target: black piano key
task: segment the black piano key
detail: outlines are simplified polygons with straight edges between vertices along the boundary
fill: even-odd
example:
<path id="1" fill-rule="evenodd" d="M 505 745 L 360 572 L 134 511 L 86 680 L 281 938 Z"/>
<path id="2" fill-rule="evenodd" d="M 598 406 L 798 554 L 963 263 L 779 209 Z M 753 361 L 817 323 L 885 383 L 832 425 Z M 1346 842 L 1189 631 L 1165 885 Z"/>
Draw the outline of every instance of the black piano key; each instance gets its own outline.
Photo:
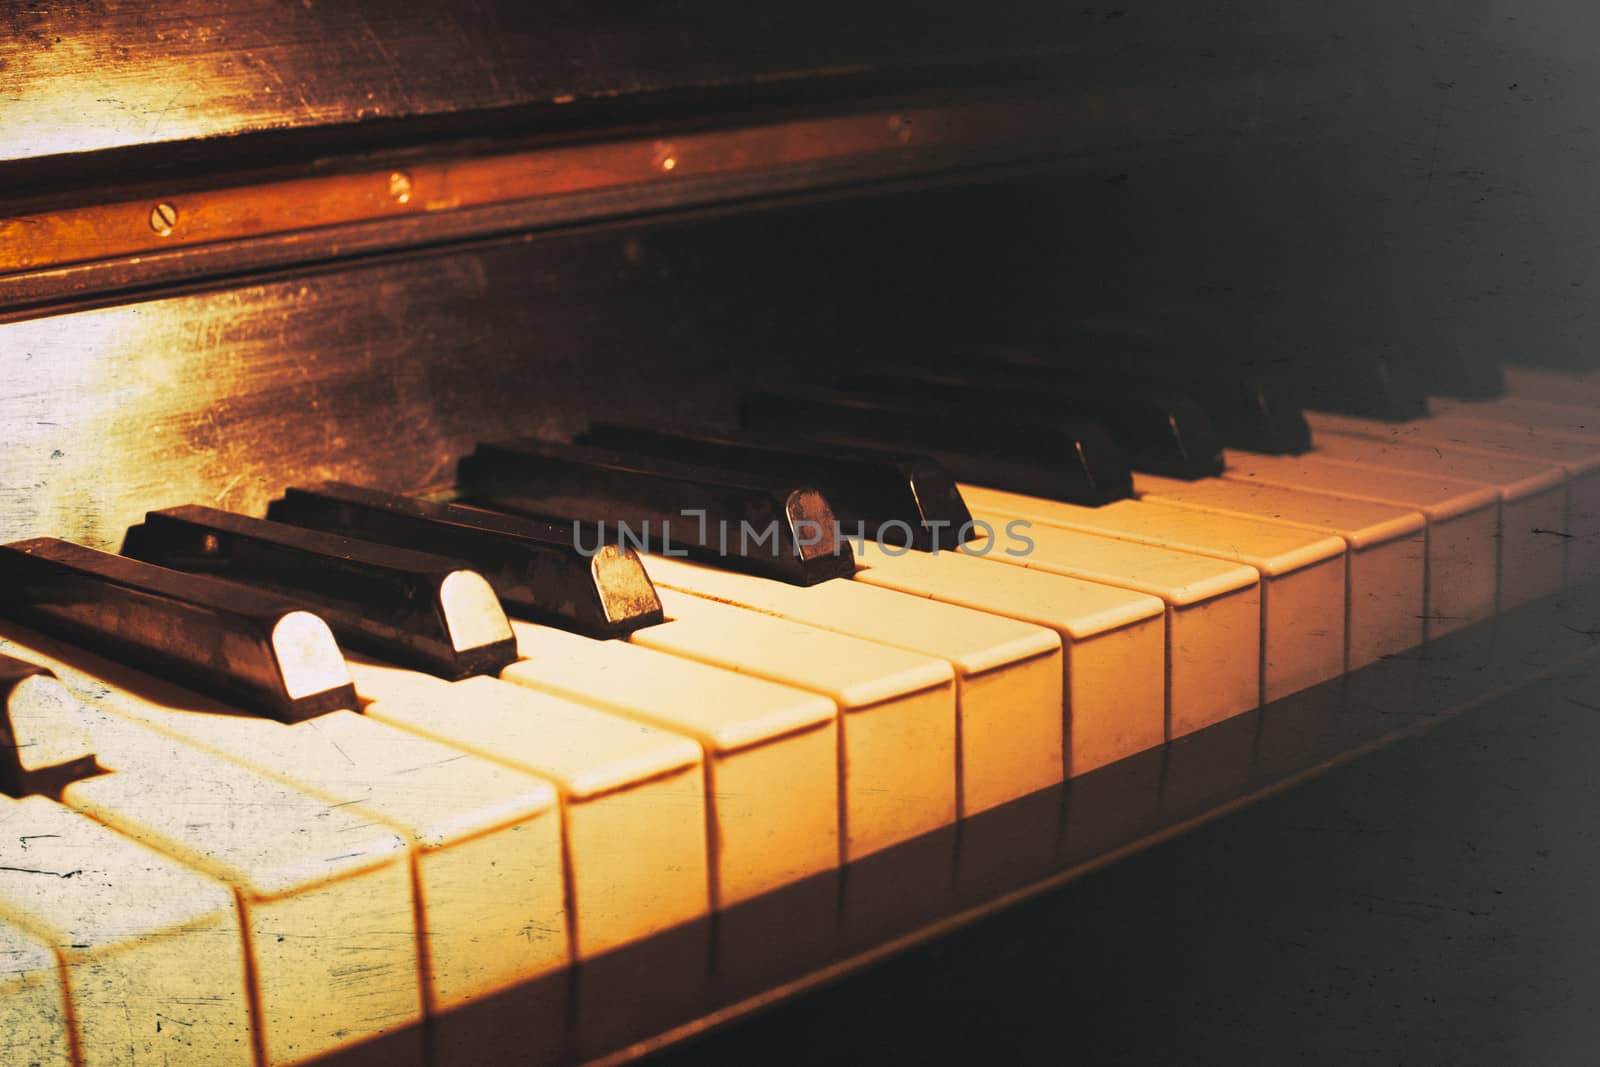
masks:
<path id="1" fill-rule="evenodd" d="M 1266 454 L 1301 454 L 1312 449 L 1312 434 L 1303 410 L 1287 383 L 1273 378 L 1239 375 L 1212 382 L 1187 382 L 1181 386 L 1207 413 L 1225 445 Z"/>
<path id="2" fill-rule="evenodd" d="M 716 436 L 672 429 L 598 422 L 578 438 L 579 443 L 605 448 L 654 455 L 677 462 L 694 463 L 815 485 L 823 492 L 846 531 L 854 534 L 858 528 L 869 538 L 922 551 L 955 548 L 972 518 L 952 478 L 931 458 L 882 450 L 779 440 L 748 435 Z"/>
<path id="3" fill-rule="evenodd" d="M 335 638 L 322 618 L 281 597 L 206 576 L 184 573 L 50 538 L 41 538 L 0 546 L 0 613 L 34 628 L 281 721 L 296 722 L 333 710 L 357 707 L 356 694 Z"/>
<path id="4" fill-rule="evenodd" d="M 66 784 L 99 772 L 89 734 L 78 712 L 77 700 L 48 669 L 0 653 L 0 792 L 16 797 L 40 793 L 54 793 Z"/>
<path id="5" fill-rule="evenodd" d="M 530 440 L 483 444 L 459 462 L 458 479 L 465 500 L 471 504 L 568 523 L 575 544 L 591 552 L 600 543 L 627 543 L 653 551 L 680 553 L 803 586 L 854 574 L 854 557 L 826 498 L 815 487 L 790 481 L 775 481 L 717 468 L 655 460 L 598 449 Z"/>
<path id="6" fill-rule="evenodd" d="M 992 414 L 1022 412 L 1044 418 L 1087 419 L 1099 424 L 1122 450 L 1132 468 L 1185 480 L 1220 475 L 1224 466 L 1221 445 L 1202 409 L 1188 397 L 1158 389 L 1138 389 L 1122 385 L 1061 382 L 1027 384 L 1009 383 L 990 374 L 928 373 L 899 366 L 848 373 L 839 380 L 840 387 L 866 397 L 904 403 L 929 402 L 967 406 Z"/>
<path id="7" fill-rule="evenodd" d="M 1302 404 L 1309 409 L 1389 421 L 1405 421 L 1429 415 L 1425 389 L 1413 364 L 1402 358 L 1395 358 L 1379 352 L 1340 352 L 1325 358 L 1304 358 L 1291 362 L 1292 385 Z"/>
<path id="8" fill-rule="evenodd" d="M 1406 343 L 1399 357 L 1414 368 L 1412 372 L 1427 394 L 1466 400 L 1494 399 L 1505 395 L 1505 384 L 1503 370 L 1498 362 L 1480 353 L 1466 350 L 1447 338 L 1434 337 Z"/>
<path id="9" fill-rule="evenodd" d="M 173 569 L 201 573 L 276 593 L 318 612 L 348 646 L 449 679 L 495 673 L 516 660 L 515 640 L 500 604 L 485 579 L 458 560 L 197 506 L 186 506 L 147 513 L 144 525 L 131 528 L 124 550 L 130 556 Z"/>
<path id="10" fill-rule="evenodd" d="M 1012 385 L 1089 384 L 1179 393 L 1198 405 L 1225 446 L 1269 454 L 1301 454 L 1312 448 L 1311 430 L 1293 388 L 1283 375 L 1240 366 L 1226 359 L 1181 359 L 1157 356 L 1112 340 L 1097 348 L 1084 342 L 1067 348 L 1043 350 L 991 345 L 931 348 L 935 365 L 969 367 L 976 361 L 989 373 Z"/>
<path id="11" fill-rule="evenodd" d="M 745 429 L 849 444 L 902 449 L 929 455 L 962 481 L 1093 506 L 1132 496 L 1131 475 L 1123 455 L 1095 424 L 1015 415 L 998 416 L 945 405 L 910 406 L 869 401 L 829 392 L 757 393 L 746 398 L 740 412 Z"/>
<path id="12" fill-rule="evenodd" d="M 591 554 L 577 551 L 570 526 L 403 496 L 330 481 L 307 488 L 291 488 L 268 508 L 269 519 L 368 541 L 419 550 L 466 561 L 489 581 L 508 611 L 528 619 L 601 638 L 619 637 L 663 620 L 661 603 L 634 550 L 610 544 Z"/>

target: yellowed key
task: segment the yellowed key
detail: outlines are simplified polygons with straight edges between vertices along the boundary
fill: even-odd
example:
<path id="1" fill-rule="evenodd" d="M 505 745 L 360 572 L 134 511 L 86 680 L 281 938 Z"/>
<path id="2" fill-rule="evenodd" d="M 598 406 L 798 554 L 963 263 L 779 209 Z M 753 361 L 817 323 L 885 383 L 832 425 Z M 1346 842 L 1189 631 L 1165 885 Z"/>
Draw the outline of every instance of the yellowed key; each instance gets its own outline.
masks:
<path id="1" fill-rule="evenodd" d="M 0 914 L 48 946 L 60 963 L 83 1064 L 250 1064 L 254 1055 L 245 956 L 234 895 L 226 886 L 44 797 L 0 798 Z M 35 1032 L 51 1027 L 48 1018 L 26 1020 Z M 27 1057 L 7 1057 L 6 1063 L 29 1063 Z"/>
<path id="2" fill-rule="evenodd" d="M 960 489 L 972 510 L 1061 527 L 1248 565 L 1260 572 L 1262 651 L 1261 700 L 1272 701 L 1342 674 L 1345 662 L 1345 619 L 1346 543 L 1340 538 L 1274 523 L 1137 501 L 1120 501 L 1093 509 L 1024 495 L 963 485 Z"/>
<path id="3" fill-rule="evenodd" d="M 388 828 L 280 783 L 175 743 L 166 753 L 142 740 L 120 748 L 118 773 L 74 783 L 64 793 L 65 803 L 234 887 L 242 908 L 259 1009 L 256 1026 L 264 1063 L 293 1065 L 418 1022 L 423 1014 L 411 876 L 404 840 Z M 108 749 L 102 730 L 94 738 L 102 753 Z"/>
<path id="4" fill-rule="evenodd" d="M 1191 482 L 1135 473 L 1134 487 L 1144 500 L 1215 513 L 1265 519 L 1344 539 L 1347 547 L 1347 653 L 1346 670 L 1354 670 L 1417 645 L 1425 639 L 1426 521 L 1421 512 L 1379 503 L 1279 487 L 1211 478 Z"/>
<path id="5" fill-rule="evenodd" d="M 0 919 L 0 1062 L 48 1067 L 71 1067 L 73 1062 L 71 1037 L 61 973 L 54 952 L 46 943 L 13 924 Z"/>
<path id="6" fill-rule="evenodd" d="M 944 660 L 953 666 L 956 682 L 959 815 L 966 818 L 1062 781 L 1063 771 L 1062 657 L 1060 640 L 1052 630 L 993 614 L 905 595 L 895 591 L 839 578 L 806 588 L 673 559 L 645 555 L 645 566 L 654 584 Z"/>
<path id="7" fill-rule="evenodd" d="M 454 683 L 416 672 L 354 661 L 350 664 L 358 691 L 373 701 L 366 714 L 553 781 L 560 791 L 569 883 L 569 915 L 576 959 L 585 960 L 708 914 L 709 889 L 704 770 L 700 748 L 694 741 L 639 722 L 501 680 L 481 676 Z"/>
<path id="8" fill-rule="evenodd" d="M 1166 611 L 1165 687 L 1166 693 L 1165 734 L 1170 740 L 1255 708 L 1260 703 L 1261 643 L 1259 573 L 1247 566 L 1042 524 L 1015 527 L 1015 536 L 1008 535 L 1006 516 L 974 513 L 976 518 L 986 522 L 996 531 L 993 539 L 979 537 L 961 549 L 987 560 L 1143 592 L 1163 600 Z"/>
<path id="9" fill-rule="evenodd" d="M 932 554 L 883 547 L 869 540 L 858 547 L 856 581 L 1017 619 L 1054 630 L 1061 642 L 1064 660 L 1062 700 L 1066 776 L 1076 776 L 1163 743 L 1165 736 L 1165 679 L 1166 607 L 1160 599 L 1146 594 L 976 558 L 954 550 Z"/>
<path id="10" fill-rule="evenodd" d="M 295 1064 L 418 1022 L 423 1016 L 414 895 L 404 839 L 391 830 L 351 810 L 209 754 L 191 744 L 100 708 L 115 687 L 79 675 L 74 693 L 89 705 L 86 716 L 98 761 L 114 773 L 75 782 L 64 789 L 62 801 L 187 866 L 230 885 L 238 902 L 254 986 L 254 1028 L 263 1063 Z M 50 640 L 9 623 L 0 627 L 0 651 L 28 660 L 31 649 L 52 649 Z"/>
<path id="11" fill-rule="evenodd" d="M 1498 543 L 1500 492 L 1489 485 L 1386 469 L 1380 477 L 1359 466 L 1311 457 L 1264 455 L 1229 450 L 1223 479 L 1253 485 L 1267 485 L 1417 510 L 1427 521 L 1426 575 L 1427 637 L 1437 637 L 1493 616 L 1498 593 Z"/>
<path id="12" fill-rule="evenodd" d="M 421 919 L 425 985 L 430 1010 L 448 1010 L 566 966 L 571 961 L 567 926 L 559 797 L 552 783 L 346 710 L 258 736 L 252 750 L 239 738 L 215 739 L 219 752 L 281 777 L 402 832 L 410 844 Z M 185 731 L 200 741 L 202 731 Z"/>
<path id="13" fill-rule="evenodd" d="M 659 591 L 668 622 L 634 632 L 633 643 L 818 693 L 830 698 L 840 709 L 840 761 L 843 796 L 844 859 L 852 861 L 949 824 L 956 819 L 957 775 L 954 673 L 945 661 L 665 589 Z"/>
<path id="14" fill-rule="evenodd" d="M 695 738 L 705 752 L 706 800 L 711 821 L 711 878 L 713 907 L 724 908 L 793 882 L 837 867 L 840 861 L 837 707 L 825 697 L 618 641 L 605 641 L 513 620 L 521 660 L 504 670 L 501 678 Z"/>
<path id="15" fill-rule="evenodd" d="M 1498 604 L 1503 609 L 1558 591 L 1564 583 L 1566 564 L 1565 538 L 1569 494 L 1567 474 L 1560 466 L 1542 461 L 1455 446 L 1447 442 L 1386 440 L 1319 430 L 1313 455 L 1363 468 L 1375 483 L 1373 471 L 1392 470 L 1475 482 L 1495 488 L 1500 495 Z"/>
<path id="16" fill-rule="evenodd" d="M 1551 431 L 1525 423 L 1512 425 L 1470 418 L 1457 414 L 1446 414 L 1397 425 L 1345 418 L 1336 424 L 1337 431 L 1384 441 L 1404 441 L 1423 448 L 1453 449 L 1501 462 L 1518 461 L 1548 464 L 1559 468 L 1566 478 L 1566 510 L 1559 525 L 1533 526 L 1525 532 L 1517 525 L 1502 525 L 1506 546 L 1515 546 L 1518 535 L 1537 540 L 1539 549 L 1557 541 L 1564 556 L 1568 574 L 1575 580 L 1600 574 L 1600 450 L 1593 435 Z M 1539 593 L 1532 592 L 1515 600 L 1528 599 Z M 1538 576 L 1529 574 L 1529 582 L 1538 582 Z"/>
<path id="17" fill-rule="evenodd" d="M 13 640 L 23 658 L 50 669 L 80 692 L 96 694 L 101 710 L 153 728 L 385 824 L 405 835 L 413 852 L 412 864 L 424 928 L 421 939 L 430 1009 L 445 1009 L 562 967 L 569 962 L 558 801 L 552 784 L 347 711 L 321 716 L 291 726 L 249 714 L 76 649 L 41 638 L 35 641 Z"/>
<path id="18" fill-rule="evenodd" d="M 1475 422 L 1488 422 L 1533 433 L 1539 436 L 1579 443 L 1590 456 L 1600 454 L 1600 405 L 1561 404 L 1507 397 L 1494 400 L 1469 402 L 1463 401 L 1431 402 L 1446 417 Z M 1569 468 L 1574 480 L 1569 485 L 1566 550 L 1569 582 L 1600 574 L 1600 489 L 1594 476 L 1586 471 L 1580 474 Z"/>

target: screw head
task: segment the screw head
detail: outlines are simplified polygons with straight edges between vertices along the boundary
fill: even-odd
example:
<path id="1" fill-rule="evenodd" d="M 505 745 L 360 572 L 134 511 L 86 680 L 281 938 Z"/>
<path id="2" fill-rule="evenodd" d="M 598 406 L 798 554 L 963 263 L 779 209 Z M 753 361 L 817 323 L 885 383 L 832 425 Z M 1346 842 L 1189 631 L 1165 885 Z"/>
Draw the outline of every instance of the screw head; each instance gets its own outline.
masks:
<path id="1" fill-rule="evenodd" d="M 397 203 L 404 204 L 408 203 L 412 195 L 413 185 L 410 175 L 406 172 L 396 170 L 389 175 L 388 188 L 389 194 Z"/>
<path id="2" fill-rule="evenodd" d="M 912 124 L 910 120 L 900 115 L 894 115 L 889 118 L 888 123 L 889 130 L 900 144 L 908 144 L 912 136 Z"/>
<path id="3" fill-rule="evenodd" d="M 166 236 L 172 234 L 178 219 L 178 212 L 175 206 L 168 202 L 159 202 L 151 209 L 148 219 L 151 229 L 160 236 Z"/>

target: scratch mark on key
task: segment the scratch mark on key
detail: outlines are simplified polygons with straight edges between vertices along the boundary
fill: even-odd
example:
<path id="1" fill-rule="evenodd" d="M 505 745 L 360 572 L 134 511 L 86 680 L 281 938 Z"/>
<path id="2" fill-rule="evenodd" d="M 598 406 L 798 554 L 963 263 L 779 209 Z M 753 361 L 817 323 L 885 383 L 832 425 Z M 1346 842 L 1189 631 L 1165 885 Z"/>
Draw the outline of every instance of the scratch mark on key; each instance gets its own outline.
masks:
<path id="1" fill-rule="evenodd" d="M 69 879 L 82 873 L 81 869 L 64 872 L 60 872 L 9 866 L 0 866 L 0 871 L 9 871 L 21 873 L 29 873 L 53 876 L 65 879 Z"/>

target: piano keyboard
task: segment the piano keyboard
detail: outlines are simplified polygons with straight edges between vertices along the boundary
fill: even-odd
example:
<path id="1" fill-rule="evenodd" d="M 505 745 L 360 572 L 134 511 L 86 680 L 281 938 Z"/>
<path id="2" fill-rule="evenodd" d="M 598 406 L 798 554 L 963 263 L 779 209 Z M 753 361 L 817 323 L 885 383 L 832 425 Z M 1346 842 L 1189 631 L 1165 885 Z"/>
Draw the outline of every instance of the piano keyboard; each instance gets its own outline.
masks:
<path id="1" fill-rule="evenodd" d="M 1132 473 L 1133 495 L 1119 495 L 1109 436 L 1067 478 L 1027 471 L 1026 445 L 1089 431 L 1024 432 L 956 462 L 960 494 L 934 492 L 937 468 L 877 462 L 840 498 L 884 540 L 849 543 L 808 527 L 833 521 L 826 486 L 809 486 L 773 449 L 733 472 L 613 438 L 602 460 L 578 446 L 482 448 L 463 468 L 463 500 L 546 516 L 550 522 L 332 487 L 288 494 L 265 522 L 191 507 L 153 513 L 118 559 L 41 540 L 3 549 L 13 584 L 0 598 L 0 652 L 24 666 L 1 672 L 11 761 L 0 816 L 0 1044 L 11 1063 L 309 1063 L 719 917 L 1038 797 L 1056 788 L 1561 590 L 1600 571 L 1600 436 L 1572 400 L 1600 401 L 1588 382 L 1510 373 L 1506 399 L 1442 404 L 1438 416 L 1401 423 L 1313 414 L 1311 450 L 1296 455 L 1225 450 L 1221 472 L 1174 477 L 1171 440 L 1145 450 L 1167 473 Z M 696 532 L 688 558 L 609 545 L 590 559 L 554 543 L 565 519 L 669 519 L 699 499 L 720 519 L 778 523 L 762 557 Z M 886 422 L 909 453 L 940 423 L 925 411 Z M 930 487 L 923 495 L 881 492 L 887 473 L 912 471 Z M 886 447 L 841 415 L 860 457 Z M 317 653 L 330 634 L 347 647 L 342 665 Z M 282 619 L 327 617 L 285 641 Z M 47 566 L 55 554 L 78 569 L 68 581 Z M 904 546 L 941 531 L 940 552 Z M 1057 486 L 1061 500 L 1017 488 Z"/>

